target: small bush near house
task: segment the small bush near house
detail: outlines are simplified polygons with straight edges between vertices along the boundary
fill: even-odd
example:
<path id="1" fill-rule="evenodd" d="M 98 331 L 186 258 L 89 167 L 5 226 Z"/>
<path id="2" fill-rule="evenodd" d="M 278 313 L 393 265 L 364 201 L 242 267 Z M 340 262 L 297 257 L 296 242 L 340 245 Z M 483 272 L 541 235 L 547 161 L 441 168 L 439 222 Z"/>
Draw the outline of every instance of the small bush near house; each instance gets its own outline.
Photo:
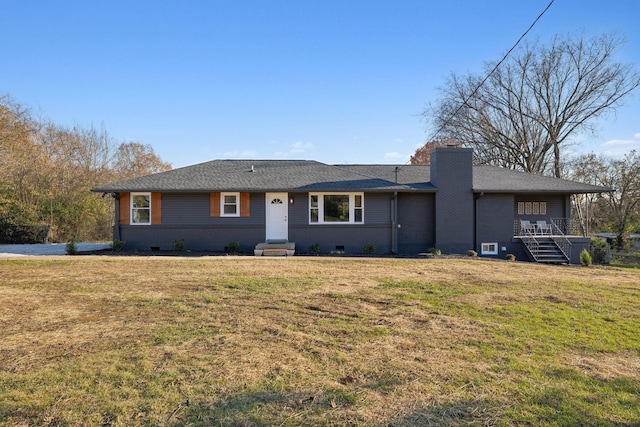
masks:
<path id="1" fill-rule="evenodd" d="M 610 248 L 605 239 L 595 238 L 590 241 L 592 260 L 594 264 L 608 264 L 610 261 Z"/>
<path id="2" fill-rule="evenodd" d="M 583 249 L 580 255 L 580 261 L 583 266 L 590 266 L 592 263 L 592 258 L 590 252 L 585 249 Z"/>
<path id="3" fill-rule="evenodd" d="M 185 244 L 184 239 L 176 239 L 174 240 L 173 241 L 173 249 L 174 251 L 178 251 L 180 252 L 185 250 Z"/>
<path id="4" fill-rule="evenodd" d="M 474 250 L 468 250 L 467 253 L 468 256 L 471 257 L 477 257 L 477 252 Z"/>
<path id="5" fill-rule="evenodd" d="M 310 253 L 315 255 L 319 254 L 320 250 L 320 245 L 317 243 L 315 243 L 310 246 L 309 251 Z"/>
<path id="6" fill-rule="evenodd" d="M 363 250 L 365 254 L 373 254 L 375 253 L 377 248 L 376 247 L 375 245 L 371 243 L 368 243 L 364 245 Z"/>
<path id="7" fill-rule="evenodd" d="M 122 250 L 124 246 L 125 242 L 123 241 L 118 240 L 114 240 L 112 243 L 112 248 L 114 251 L 118 251 L 118 252 Z"/>
<path id="8" fill-rule="evenodd" d="M 514 261 L 516 260 L 516 256 L 513 254 L 507 254 L 505 258 L 506 260 L 510 261 Z"/>
<path id="9" fill-rule="evenodd" d="M 78 250 L 77 245 L 75 241 L 75 239 L 69 239 L 66 244 L 65 247 L 65 251 L 67 255 L 73 255 L 77 254 Z"/>
<path id="10" fill-rule="evenodd" d="M 233 242 L 229 242 L 228 246 L 226 247 L 226 251 L 229 253 L 236 253 L 240 252 L 240 243 L 237 241 L 231 241 Z"/>
<path id="11" fill-rule="evenodd" d="M 436 248 L 431 248 L 427 251 L 433 255 L 441 255 L 441 250 Z"/>

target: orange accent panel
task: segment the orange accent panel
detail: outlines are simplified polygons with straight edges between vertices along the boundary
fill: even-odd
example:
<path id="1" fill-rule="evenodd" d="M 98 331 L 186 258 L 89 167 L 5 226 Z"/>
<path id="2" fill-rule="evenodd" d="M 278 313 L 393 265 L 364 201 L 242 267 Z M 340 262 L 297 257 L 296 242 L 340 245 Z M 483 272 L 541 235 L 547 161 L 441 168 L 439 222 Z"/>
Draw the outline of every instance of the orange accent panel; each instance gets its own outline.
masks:
<path id="1" fill-rule="evenodd" d="M 151 223 L 154 224 L 161 224 L 162 220 L 162 210 L 161 206 L 162 194 L 160 193 L 151 193 L 151 210 L 152 214 Z"/>
<path id="2" fill-rule="evenodd" d="M 130 224 L 130 193 L 119 193 L 119 213 L 120 221 L 119 219 L 120 224 Z"/>
<path id="3" fill-rule="evenodd" d="M 219 217 L 220 215 L 220 194 L 221 193 L 218 192 L 214 193 L 210 193 L 210 216 L 213 217 Z"/>
<path id="4" fill-rule="evenodd" d="M 250 193 L 240 193 L 240 216 L 243 217 L 249 217 L 250 215 Z"/>

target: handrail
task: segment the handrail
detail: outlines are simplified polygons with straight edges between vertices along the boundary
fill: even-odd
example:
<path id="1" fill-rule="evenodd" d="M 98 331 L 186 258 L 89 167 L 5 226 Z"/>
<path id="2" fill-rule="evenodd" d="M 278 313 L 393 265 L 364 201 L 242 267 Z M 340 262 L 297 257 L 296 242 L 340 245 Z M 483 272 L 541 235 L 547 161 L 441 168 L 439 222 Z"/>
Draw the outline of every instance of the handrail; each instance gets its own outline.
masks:
<path id="1" fill-rule="evenodd" d="M 535 261 L 538 261 L 539 242 L 538 241 L 533 233 L 531 228 L 525 229 L 520 221 L 516 221 L 514 225 L 514 229 L 517 229 L 516 235 L 521 236 L 521 240 Z"/>
<path id="2" fill-rule="evenodd" d="M 551 231 L 547 234 L 538 234 L 535 228 L 524 227 L 519 219 L 514 222 L 514 235 L 520 237 L 520 240 L 524 243 L 525 247 L 531 256 L 535 261 L 540 261 L 540 241 L 536 238 L 550 238 L 567 261 L 571 260 L 572 243 L 566 236 L 562 229 L 558 225 L 558 221 L 567 225 L 567 219 L 551 219 L 549 224 Z"/>
<path id="3" fill-rule="evenodd" d="M 570 240 L 566 236 L 561 229 L 557 226 L 556 221 L 552 219 L 551 224 L 552 229 L 558 233 L 553 232 L 551 237 L 554 242 L 562 252 L 567 259 L 571 261 L 571 254 L 572 244 Z"/>

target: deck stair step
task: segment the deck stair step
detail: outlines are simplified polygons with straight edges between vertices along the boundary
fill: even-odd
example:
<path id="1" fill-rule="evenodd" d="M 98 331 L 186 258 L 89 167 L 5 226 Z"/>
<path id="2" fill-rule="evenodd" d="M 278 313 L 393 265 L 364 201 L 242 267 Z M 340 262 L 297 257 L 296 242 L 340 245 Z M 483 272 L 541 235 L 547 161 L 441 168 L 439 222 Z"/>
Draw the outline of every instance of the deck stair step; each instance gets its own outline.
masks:
<path id="1" fill-rule="evenodd" d="M 295 242 L 290 242 L 286 240 L 268 240 L 263 243 L 258 243 L 254 249 L 254 256 L 293 256 L 295 253 Z"/>
<path id="2" fill-rule="evenodd" d="M 569 262 L 569 260 L 552 238 L 538 237 L 534 239 L 522 239 L 527 251 L 534 261 L 541 263 L 556 264 L 565 264 Z"/>

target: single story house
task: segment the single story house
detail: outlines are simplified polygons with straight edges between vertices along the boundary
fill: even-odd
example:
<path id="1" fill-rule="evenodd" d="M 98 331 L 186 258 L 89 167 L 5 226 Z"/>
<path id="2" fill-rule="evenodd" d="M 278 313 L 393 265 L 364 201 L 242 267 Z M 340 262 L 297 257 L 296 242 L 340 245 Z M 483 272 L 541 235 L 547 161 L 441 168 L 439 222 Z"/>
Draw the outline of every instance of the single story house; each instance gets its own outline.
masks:
<path id="1" fill-rule="evenodd" d="M 116 198 L 114 240 L 123 241 L 125 250 L 171 250 L 175 241 L 183 241 L 185 249 L 196 251 L 222 251 L 232 242 L 238 242 L 241 251 L 267 254 L 276 251 L 308 253 L 312 246 L 322 252 L 364 253 L 364 247 L 375 248 L 378 254 L 421 254 L 435 247 L 443 253 L 465 254 L 473 249 L 481 256 L 504 258 L 509 253 L 521 260 L 579 263 L 579 253 L 590 244 L 588 238 L 574 234 L 571 225 L 571 194 L 610 191 L 606 188 L 490 166 L 474 166 L 472 148 L 442 147 L 431 152 L 431 165 L 372 165 L 356 164 L 332 165 L 306 160 L 216 160 L 96 187 L 92 191 L 109 194 Z"/>

